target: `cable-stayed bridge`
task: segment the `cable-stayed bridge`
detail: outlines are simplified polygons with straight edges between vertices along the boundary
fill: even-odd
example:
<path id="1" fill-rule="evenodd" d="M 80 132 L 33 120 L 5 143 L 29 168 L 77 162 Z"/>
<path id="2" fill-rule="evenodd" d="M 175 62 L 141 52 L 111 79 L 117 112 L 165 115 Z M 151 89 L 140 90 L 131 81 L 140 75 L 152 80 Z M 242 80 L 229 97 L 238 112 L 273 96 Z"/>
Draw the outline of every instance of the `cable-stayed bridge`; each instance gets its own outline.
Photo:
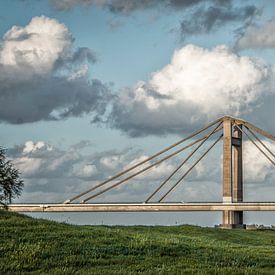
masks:
<path id="1" fill-rule="evenodd" d="M 271 164 L 275 166 L 275 155 L 262 140 L 261 136 L 275 142 L 275 136 L 242 119 L 225 116 L 209 124 L 203 128 L 184 138 L 134 165 L 78 194 L 62 203 L 32 204 L 10 204 L 6 207 L 11 211 L 24 212 L 164 212 L 175 211 L 179 212 L 184 211 L 223 211 L 223 218 L 221 226 L 227 228 L 244 227 L 243 222 L 243 211 L 275 211 L 275 202 L 243 202 L 243 142 L 244 138 L 250 141 L 258 150 Z M 223 200 L 220 202 L 203 202 L 191 203 L 165 202 L 165 200 L 170 193 L 175 192 L 176 189 L 198 164 L 219 142 L 223 142 L 223 176 L 222 180 L 223 188 Z M 93 203 L 92 200 L 124 184 L 127 184 L 140 175 L 166 161 L 185 151 L 189 151 L 187 155 L 178 165 L 173 171 L 152 193 L 139 203 Z M 197 159 L 190 164 L 189 163 L 206 145 L 210 145 L 197 158 Z"/>

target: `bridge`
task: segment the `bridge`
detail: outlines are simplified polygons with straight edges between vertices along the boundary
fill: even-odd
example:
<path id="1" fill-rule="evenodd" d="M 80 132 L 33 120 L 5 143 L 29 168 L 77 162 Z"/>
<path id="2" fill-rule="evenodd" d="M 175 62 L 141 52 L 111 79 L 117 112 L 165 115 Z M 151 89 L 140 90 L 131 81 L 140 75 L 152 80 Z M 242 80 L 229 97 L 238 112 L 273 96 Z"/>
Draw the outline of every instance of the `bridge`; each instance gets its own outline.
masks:
<path id="1" fill-rule="evenodd" d="M 6 207 L 9 211 L 24 212 L 167 212 L 172 211 L 176 212 L 187 211 L 222 211 L 223 215 L 221 226 L 223 228 L 244 228 L 243 219 L 243 211 L 275 211 L 275 202 L 243 202 L 243 140 L 245 136 L 266 158 L 271 164 L 275 166 L 275 155 L 262 140 L 258 135 L 260 135 L 272 141 L 275 141 L 275 136 L 244 120 L 228 116 L 224 116 L 209 124 L 203 128 L 182 139 L 140 162 L 101 182 L 79 194 L 61 203 L 35 204 L 10 204 Z M 196 166 L 210 151 L 219 141 L 223 141 L 223 200 L 220 202 L 210 202 L 206 203 L 200 202 L 193 203 L 173 202 L 164 202 L 164 200 L 191 172 Z M 99 196 L 121 185 L 126 183 L 156 166 L 174 157 L 190 147 L 191 151 L 174 170 L 144 201 L 136 203 L 91 203 L 90 201 Z M 205 144 L 207 140 L 211 144 L 192 164 L 187 166 L 187 162 L 195 156 Z M 187 167 L 184 173 L 180 174 L 183 167 Z M 177 175 L 178 177 L 175 181 L 171 182 Z"/>

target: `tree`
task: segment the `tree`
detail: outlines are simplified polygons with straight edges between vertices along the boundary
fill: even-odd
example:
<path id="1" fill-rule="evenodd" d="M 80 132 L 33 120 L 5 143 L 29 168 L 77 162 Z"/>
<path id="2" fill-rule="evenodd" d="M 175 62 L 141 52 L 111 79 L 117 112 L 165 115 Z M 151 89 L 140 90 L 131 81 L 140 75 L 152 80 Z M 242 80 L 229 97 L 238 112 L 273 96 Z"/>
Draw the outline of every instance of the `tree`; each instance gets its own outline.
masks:
<path id="1" fill-rule="evenodd" d="M 24 183 L 19 177 L 20 173 L 19 172 L 13 165 L 10 160 L 7 160 L 5 155 L 5 151 L 4 149 L 0 147 L 0 203 L 4 204 L 7 203 L 11 203 L 12 199 L 16 197 L 20 196 L 21 193 L 23 189 Z"/>

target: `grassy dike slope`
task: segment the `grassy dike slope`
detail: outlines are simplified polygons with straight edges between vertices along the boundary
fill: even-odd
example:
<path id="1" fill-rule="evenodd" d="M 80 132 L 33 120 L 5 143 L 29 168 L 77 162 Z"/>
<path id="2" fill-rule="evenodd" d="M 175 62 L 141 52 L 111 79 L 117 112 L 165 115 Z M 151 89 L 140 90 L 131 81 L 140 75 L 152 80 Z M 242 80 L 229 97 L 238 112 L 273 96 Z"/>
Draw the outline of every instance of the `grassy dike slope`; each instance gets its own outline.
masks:
<path id="1" fill-rule="evenodd" d="M 43 274 L 47 273 L 56 274 L 132 274 L 141 272 L 148 274 L 216 274 L 275 274 L 275 231 L 248 231 L 236 230 L 232 231 L 209 228 L 203 228 L 192 226 L 154 227 L 136 226 L 126 227 L 116 226 L 112 227 L 100 226 L 80 226 L 35 219 L 22 215 L 0 211 L 0 274 L 19 274 L 28 273 Z"/>

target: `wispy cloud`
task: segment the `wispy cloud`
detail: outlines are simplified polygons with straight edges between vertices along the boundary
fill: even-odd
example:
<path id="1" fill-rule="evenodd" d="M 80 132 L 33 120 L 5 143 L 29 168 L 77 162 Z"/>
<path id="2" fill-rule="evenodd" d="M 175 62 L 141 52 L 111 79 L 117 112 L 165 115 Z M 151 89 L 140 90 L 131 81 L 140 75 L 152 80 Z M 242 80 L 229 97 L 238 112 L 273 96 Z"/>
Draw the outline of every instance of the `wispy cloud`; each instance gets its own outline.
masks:
<path id="1" fill-rule="evenodd" d="M 273 19 L 268 21 L 261 25 L 255 26 L 251 26 L 247 29 L 244 32 L 240 37 L 236 43 L 236 47 L 238 50 L 249 49 L 258 49 L 275 48 L 275 39 L 274 35 L 275 27 L 275 20 Z"/>
<path id="2" fill-rule="evenodd" d="M 181 25 L 180 29 L 182 38 L 192 35 L 196 35 L 208 33 L 215 31 L 229 23 L 241 23 L 244 25 L 238 28 L 244 29 L 244 27 L 250 26 L 254 19 L 260 12 L 256 6 L 252 5 L 245 6 L 239 7 L 235 7 L 231 5 L 226 6 L 218 5 L 214 6 L 209 6 L 199 7 L 190 13 L 185 15 L 183 20 L 181 21 Z"/>
<path id="3" fill-rule="evenodd" d="M 152 10 L 161 13 L 162 16 L 170 13 L 171 12 L 181 12 L 184 18 L 182 20 L 180 24 L 180 31 L 182 38 L 193 35 L 208 33 L 224 26 L 229 23 L 240 23 L 243 25 L 237 28 L 243 30 L 250 26 L 257 15 L 262 11 L 254 5 L 242 5 L 241 7 L 239 2 L 228 0 L 229 1 L 221 0 L 164 0 L 160 1 L 156 0 L 103 0 L 99 1 L 91 0 L 49 0 L 50 6 L 59 11 L 68 11 L 78 7 L 95 7 L 105 9 L 114 14 L 123 15 L 127 16 L 139 11 Z"/>

